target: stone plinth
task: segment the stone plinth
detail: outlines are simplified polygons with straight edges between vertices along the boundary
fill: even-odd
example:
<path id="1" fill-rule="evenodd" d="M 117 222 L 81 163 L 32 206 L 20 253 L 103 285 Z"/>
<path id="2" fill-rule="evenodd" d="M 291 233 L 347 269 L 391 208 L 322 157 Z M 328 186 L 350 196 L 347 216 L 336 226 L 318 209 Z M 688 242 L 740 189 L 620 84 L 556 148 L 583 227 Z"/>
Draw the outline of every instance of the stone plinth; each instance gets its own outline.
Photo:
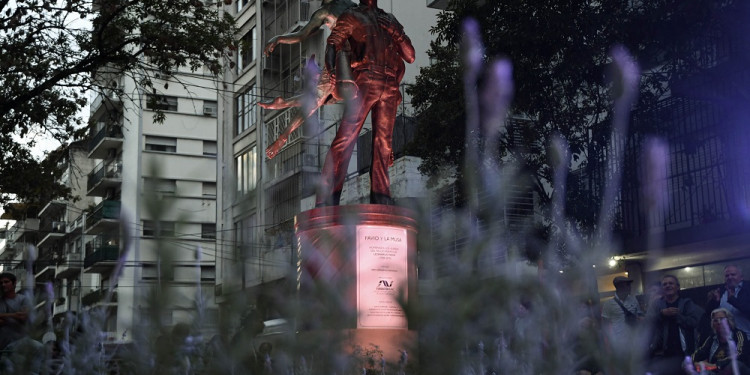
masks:
<path id="1" fill-rule="evenodd" d="M 417 298 L 416 247 L 417 230 L 414 211 L 394 206 L 364 204 L 316 208 L 298 214 L 295 225 L 298 252 L 297 283 L 301 305 L 297 326 L 301 335 L 309 337 L 334 334 L 339 336 L 341 349 L 347 352 L 358 346 L 365 350 L 377 344 L 388 364 L 395 365 L 400 360 L 402 349 L 414 354 L 417 337 L 414 326 L 407 319 L 399 302 Z"/>

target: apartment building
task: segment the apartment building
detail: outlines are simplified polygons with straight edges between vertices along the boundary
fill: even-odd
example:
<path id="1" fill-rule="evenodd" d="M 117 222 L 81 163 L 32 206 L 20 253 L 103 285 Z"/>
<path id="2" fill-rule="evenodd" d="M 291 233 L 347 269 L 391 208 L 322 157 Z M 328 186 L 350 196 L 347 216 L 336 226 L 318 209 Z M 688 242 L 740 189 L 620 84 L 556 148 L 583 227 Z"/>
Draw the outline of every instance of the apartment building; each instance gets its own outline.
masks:
<path id="1" fill-rule="evenodd" d="M 51 318 L 53 325 L 59 324 L 67 317 L 69 312 L 76 313 L 83 310 L 86 301 L 84 293 L 93 285 L 98 284 L 98 275 L 83 272 L 85 251 L 92 237 L 86 234 L 85 226 L 88 210 L 97 205 L 100 199 L 86 195 L 88 175 L 93 170 L 95 163 L 93 159 L 88 158 L 88 140 L 72 142 L 68 147 L 67 156 L 64 160 L 65 170 L 60 182 L 71 188 L 72 200 L 55 200 L 46 204 L 38 213 L 39 223 L 38 243 L 36 243 L 37 255 L 34 265 L 35 295 L 42 298 L 45 303 L 39 306 L 45 314 L 52 314 Z M 45 284 L 52 285 L 50 296 Z"/>
<path id="2" fill-rule="evenodd" d="M 20 289 L 30 291 L 35 295 L 37 320 L 45 322 L 60 323 L 67 313 L 81 311 L 83 305 L 81 292 L 82 288 L 96 282 L 96 275 L 82 274 L 83 259 L 82 255 L 88 239 L 83 232 L 85 211 L 96 204 L 96 198 L 85 196 L 87 175 L 94 168 L 93 160 L 88 159 L 87 141 L 76 141 L 67 146 L 64 156 L 58 164 L 64 170 L 60 182 L 71 189 L 72 200 L 55 200 L 47 203 L 39 210 L 37 217 L 28 218 L 17 221 L 6 230 L 4 245 L 0 250 L 4 271 L 12 272 L 17 275 Z"/>
<path id="3" fill-rule="evenodd" d="M 157 284 L 168 285 L 169 294 L 174 297 L 161 313 L 163 325 L 193 321 L 198 290 L 206 302 L 204 316 L 215 316 L 212 287 L 215 277 L 215 259 L 218 134 L 218 92 L 216 80 L 208 72 L 179 70 L 170 72 L 155 70 L 150 73 L 156 90 L 146 94 L 134 79 L 111 72 L 98 72 L 96 78 L 105 82 L 108 89 L 98 94 L 91 105 L 89 148 L 89 158 L 97 160 L 97 165 L 88 177 L 87 195 L 101 198 L 100 203 L 87 215 L 84 233 L 93 236 L 84 258 L 84 272 L 99 275 L 99 285 L 91 285 L 87 293 L 91 307 L 101 303 L 111 304 L 111 312 L 107 331 L 120 339 L 149 308 L 145 298 L 149 290 Z M 163 122 L 155 121 L 155 110 L 164 114 Z M 101 300 L 107 296 L 113 296 L 109 301 Z M 118 280 L 115 271 L 122 272 Z"/>

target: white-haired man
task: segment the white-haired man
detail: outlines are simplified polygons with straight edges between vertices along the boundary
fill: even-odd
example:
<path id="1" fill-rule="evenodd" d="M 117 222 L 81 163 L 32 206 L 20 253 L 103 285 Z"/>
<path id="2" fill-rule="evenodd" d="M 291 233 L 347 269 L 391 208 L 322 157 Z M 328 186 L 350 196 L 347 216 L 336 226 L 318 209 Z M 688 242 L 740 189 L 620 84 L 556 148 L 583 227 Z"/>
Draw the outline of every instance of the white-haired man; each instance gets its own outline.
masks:
<path id="1" fill-rule="evenodd" d="M 712 290 L 708 294 L 706 307 L 706 311 L 712 311 L 719 307 L 724 308 L 731 312 L 734 316 L 737 328 L 743 332 L 750 333 L 750 289 L 744 287 L 743 274 L 741 268 L 731 263 L 724 268 L 725 283 L 723 287 Z"/>

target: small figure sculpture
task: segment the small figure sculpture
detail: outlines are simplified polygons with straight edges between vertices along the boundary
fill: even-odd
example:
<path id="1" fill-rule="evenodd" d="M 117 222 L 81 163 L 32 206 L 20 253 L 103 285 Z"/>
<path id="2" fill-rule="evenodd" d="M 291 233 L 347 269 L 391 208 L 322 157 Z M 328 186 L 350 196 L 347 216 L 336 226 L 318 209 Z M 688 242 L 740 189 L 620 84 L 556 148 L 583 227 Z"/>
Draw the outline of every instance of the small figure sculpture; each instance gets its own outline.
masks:
<path id="1" fill-rule="evenodd" d="M 388 168 L 392 163 L 392 136 L 397 108 L 403 98 L 398 87 L 405 72 L 405 62 L 412 63 L 415 59 L 415 50 L 402 26 L 393 15 L 385 12 L 377 6 L 377 0 L 360 0 L 360 6 L 349 9 L 340 15 L 327 41 L 326 66 L 328 72 L 338 72 L 341 52 L 351 49 L 350 61 L 354 82 L 339 79 L 337 90 L 341 97 L 342 83 L 355 84 L 357 98 L 348 103 L 341 123 L 324 163 L 321 183 L 316 199 L 316 206 L 338 205 L 352 152 L 367 115 L 372 109 L 373 152 L 371 172 L 371 188 L 370 203 L 394 205 L 390 192 Z"/>
<path id="2" fill-rule="evenodd" d="M 323 0 L 321 7 L 313 13 L 307 24 L 297 32 L 275 36 L 267 43 L 264 49 L 264 55 L 269 56 L 278 44 L 293 44 L 301 42 L 309 37 L 325 25 L 333 30 L 337 19 L 345 10 L 355 6 L 351 0 Z M 310 116 L 322 105 L 338 102 L 339 98 L 333 97 L 335 84 L 327 70 L 323 70 L 317 88 L 317 92 L 315 106 L 305 113 L 301 109 L 296 112 L 289 126 L 279 136 L 276 141 L 266 148 L 266 154 L 269 159 L 275 157 L 287 141 L 290 134 L 304 123 L 305 118 Z M 300 107 L 302 94 L 286 99 L 278 97 L 269 102 L 261 102 L 257 104 L 265 109 L 282 109 L 292 107 Z"/>

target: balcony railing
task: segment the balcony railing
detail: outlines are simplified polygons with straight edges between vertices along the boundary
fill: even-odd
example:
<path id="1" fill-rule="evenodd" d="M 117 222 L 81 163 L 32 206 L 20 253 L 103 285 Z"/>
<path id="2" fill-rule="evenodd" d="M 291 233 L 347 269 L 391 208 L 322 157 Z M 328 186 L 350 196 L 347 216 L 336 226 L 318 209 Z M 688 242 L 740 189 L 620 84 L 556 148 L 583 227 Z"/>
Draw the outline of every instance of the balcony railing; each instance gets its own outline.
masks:
<path id="1" fill-rule="evenodd" d="M 117 87 L 122 85 L 118 80 L 114 80 L 110 84 L 115 86 L 112 88 L 107 88 L 97 94 L 91 101 L 90 110 L 91 108 L 91 114 L 90 118 L 95 119 L 101 117 L 103 113 L 109 110 L 119 108 L 122 104 L 120 96 L 122 91 Z"/>
<path id="2" fill-rule="evenodd" d="M 120 201 L 110 200 L 105 200 L 95 207 L 91 214 L 87 217 L 86 224 L 87 228 L 91 228 L 98 224 L 101 220 L 119 220 L 120 213 L 121 203 Z"/>
<path id="3" fill-rule="evenodd" d="M 86 256 L 84 262 L 84 267 L 88 268 L 103 262 L 112 263 L 116 262 L 119 256 L 119 245 L 103 245 L 103 246 L 96 248 L 91 254 Z"/>
<path id="4" fill-rule="evenodd" d="M 117 185 L 121 183 L 122 161 L 120 160 L 114 160 L 112 161 L 99 163 L 89 175 L 87 181 L 87 186 L 89 195 L 93 195 L 98 192 L 100 187 L 101 189 L 105 185 Z"/>
<path id="5" fill-rule="evenodd" d="M 63 256 L 62 261 L 57 267 L 56 272 L 56 277 L 61 278 L 67 277 L 80 271 L 81 265 L 81 253 L 68 253 Z"/>
<path id="6" fill-rule="evenodd" d="M 90 153 L 97 149 L 97 148 L 105 139 L 122 140 L 123 136 L 122 127 L 120 124 L 116 123 L 114 124 L 105 124 L 97 131 L 94 134 L 93 130 L 90 135 L 91 136 L 88 143 L 88 152 Z"/>

